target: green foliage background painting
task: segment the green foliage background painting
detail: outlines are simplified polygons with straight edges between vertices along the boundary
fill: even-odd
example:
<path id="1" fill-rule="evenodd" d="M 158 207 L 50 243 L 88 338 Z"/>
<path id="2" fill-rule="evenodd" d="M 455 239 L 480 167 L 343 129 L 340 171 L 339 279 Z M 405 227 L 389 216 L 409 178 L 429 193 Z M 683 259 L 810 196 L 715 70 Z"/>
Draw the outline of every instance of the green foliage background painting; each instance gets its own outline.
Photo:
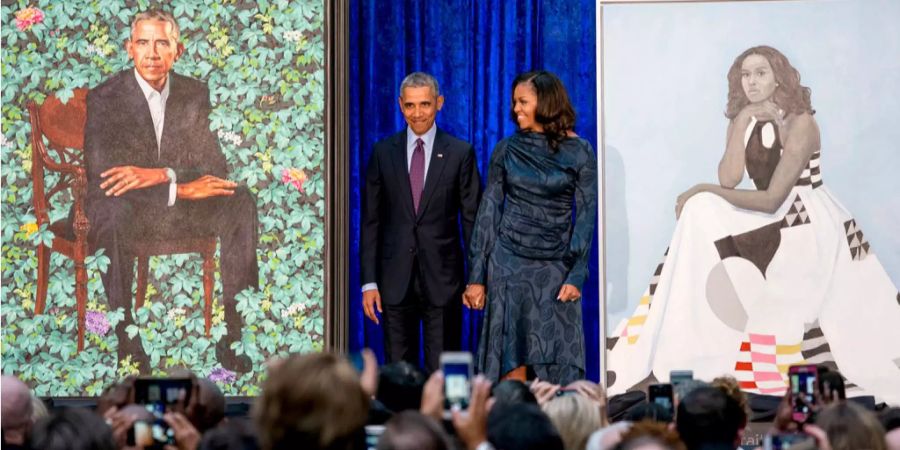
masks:
<path id="1" fill-rule="evenodd" d="M 144 0 L 23 0 L 2 2 L 2 345 L 2 371 L 23 378 L 40 395 L 98 395 L 104 387 L 133 370 L 128 361 L 117 361 L 114 327 L 124 312 L 109 309 L 100 278 L 109 260 L 100 251 L 89 259 L 88 313 L 85 350 L 77 354 L 73 263 L 55 253 L 51 262 L 47 311 L 38 317 L 33 315 L 36 284 L 36 244 L 52 241 L 51 231 L 36 226 L 32 200 L 30 128 L 25 103 L 54 94 L 66 100 L 76 87 L 92 87 L 130 64 L 122 45 L 129 35 L 131 18 L 141 10 L 157 6 L 173 12 L 179 22 L 186 53 L 175 65 L 176 72 L 208 82 L 213 107 L 211 125 L 229 162 L 232 180 L 248 186 L 257 196 L 260 225 L 260 292 L 246 291 L 238 296 L 238 310 L 244 318 L 244 333 L 238 351 L 249 355 L 257 369 L 247 374 L 233 374 L 221 368 L 215 358 L 214 343 L 226 332 L 220 303 L 221 283 L 217 278 L 212 338 L 203 337 L 201 258 L 196 254 L 152 258 L 148 302 L 136 315 L 137 326 L 129 332 L 139 333 L 158 375 L 180 366 L 216 380 L 228 395 L 256 395 L 265 360 L 275 354 L 321 350 L 323 343 L 324 151 L 324 6 L 322 0 L 173 0 L 156 3 Z M 69 205 L 60 197 L 51 214 L 51 222 L 67 217 Z"/>

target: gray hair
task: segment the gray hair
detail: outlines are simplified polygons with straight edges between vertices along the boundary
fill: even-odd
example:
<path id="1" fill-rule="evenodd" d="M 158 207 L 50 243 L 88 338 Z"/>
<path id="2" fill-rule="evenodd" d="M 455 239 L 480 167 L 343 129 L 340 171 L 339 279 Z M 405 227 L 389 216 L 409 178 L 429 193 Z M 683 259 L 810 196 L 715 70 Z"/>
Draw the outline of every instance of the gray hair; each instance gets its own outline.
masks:
<path id="1" fill-rule="evenodd" d="M 180 33 L 180 28 L 174 17 L 170 12 L 156 9 L 152 9 L 138 13 L 133 19 L 131 24 L 132 36 L 134 33 L 135 27 L 139 21 L 148 20 L 154 20 L 166 22 L 172 24 L 172 33 L 175 40 L 178 40 Z"/>
<path id="2" fill-rule="evenodd" d="M 411 87 L 430 87 L 435 97 L 440 96 L 439 84 L 433 76 L 424 72 L 413 72 L 406 76 L 401 83 L 400 88 L 400 95 L 402 96 L 404 89 Z"/>

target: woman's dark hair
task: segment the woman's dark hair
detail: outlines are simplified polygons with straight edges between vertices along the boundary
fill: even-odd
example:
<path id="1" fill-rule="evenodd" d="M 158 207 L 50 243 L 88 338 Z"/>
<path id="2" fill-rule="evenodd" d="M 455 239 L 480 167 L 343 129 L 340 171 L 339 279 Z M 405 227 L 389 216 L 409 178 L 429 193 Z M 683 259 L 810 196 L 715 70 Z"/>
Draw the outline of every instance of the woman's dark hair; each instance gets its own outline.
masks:
<path id="1" fill-rule="evenodd" d="M 775 80 L 778 84 L 772 96 L 772 100 L 785 111 L 785 115 L 808 113 L 814 115 L 815 111 L 811 105 L 811 92 L 810 88 L 800 85 L 800 73 L 792 66 L 787 58 L 778 50 L 768 46 L 756 46 L 745 51 L 737 57 L 729 70 L 727 75 L 729 91 L 725 115 L 731 120 L 750 102 L 743 90 L 741 69 L 744 61 L 748 56 L 755 54 L 766 58 L 772 68 Z"/>
<path id="2" fill-rule="evenodd" d="M 574 127 L 576 115 L 564 86 L 557 76 L 547 71 L 534 71 L 521 74 L 514 79 L 512 86 L 512 92 L 520 83 L 529 83 L 536 93 L 537 103 L 534 120 L 543 126 L 544 133 L 553 152 L 558 150 L 560 144 Z M 516 115 L 511 106 L 511 118 L 515 121 Z"/>
<path id="3" fill-rule="evenodd" d="M 493 385 L 491 389 L 491 395 L 497 404 L 511 404 L 526 403 L 537 404 L 537 400 L 526 384 L 517 380 L 503 380 Z"/>
<path id="4" fill-rule="evenodd" d="M 47 450 L 113 450 L 117 448 L 110 428 L 101 417 L 85 409 L 67 408 L 59 411 L 53 415 L 40 420 L 35 426 L 31 442 L 31 448 Z"/>

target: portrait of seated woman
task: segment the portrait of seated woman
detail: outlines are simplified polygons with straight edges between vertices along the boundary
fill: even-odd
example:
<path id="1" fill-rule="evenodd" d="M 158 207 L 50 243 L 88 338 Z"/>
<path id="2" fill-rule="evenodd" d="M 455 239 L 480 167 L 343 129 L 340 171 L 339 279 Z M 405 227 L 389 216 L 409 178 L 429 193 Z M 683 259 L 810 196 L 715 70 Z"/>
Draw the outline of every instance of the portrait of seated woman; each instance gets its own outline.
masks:
<path id="1" fill-rule="evenodd" d="M 709 379 L 727 373 L 734 375 L 746 391 L 780 396 L 788 386 L 787 371 L 791 364 L 824 364 L 838 369 L 848 380 L 848 390 L 872 395 L 889 402 L 900 401 L 896 387 L 900 376 L 900 327 L 900 308 L 897 291 L 855 218 L 828 188 L 821 169 L 828 148 L 821 140 L 810 88 L 801 84 L 800 73 L 778 49 L 758 45 L 739 54 L 728 72 L 728 96 L 725 111 L 728 122 L 726 147 L 718 166 L 718 183 L 698 184 L 675 198 L 674 210 L 677 221 L 671 241 L 634 313 L 617 325 L 607 361 L 615 376 L 610 391 L 613 395 L 650 379 L 667 381 L 671 370 L 692 369 L 696 378 Z M 738 186 L 747 177 L 753 182 L 745 189 Z"/>

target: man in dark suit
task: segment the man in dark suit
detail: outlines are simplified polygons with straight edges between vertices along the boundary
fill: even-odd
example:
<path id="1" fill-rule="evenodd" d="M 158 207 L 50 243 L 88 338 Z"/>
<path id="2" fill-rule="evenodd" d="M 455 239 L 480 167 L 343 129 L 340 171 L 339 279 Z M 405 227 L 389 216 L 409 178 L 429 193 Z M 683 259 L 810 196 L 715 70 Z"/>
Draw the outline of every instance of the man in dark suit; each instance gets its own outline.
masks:
<path id="1" fill-rule="evenodd" d="M 242 320 L 236 309 L 235 295 L 246 287 L 258 287 L 257 244 L 257 216 L 255 199 L 246 188 L 227 180 L 227 163 L 209 126 L 210 101 L 205 83 L 170 72 L 185 49 L 178 40 L 179 28 L 172 15 L 161 11 L 148 11 L 135 16 L 126 50 L 135 67 L 118 73 L 90 91 L 87 100 L 87 121 L 85 131 L 85 149 L 88 181 L 86 210 L 90 223 L 88 238 L 91 248 L 103 248 L 111 263 L 102 277 L 110 306 L 124 308 L 124 319 L 116 325 L 119 361 L 130 355 L 142 373 L 149 373 L 151 368 L 138 336 L 130 339 L 125 329 L 134 323 L 132 312 L 132 288 L 134 259 L 128 244 L 136 238 L 157 238 L 161 240 L 198 236 L 217 235 L 222 249 L 220 263 L 227 334 L 215 346 L 220 364 L 229 369 L 244 372 L 251 370 L 249 359 L 244 355 L 238 356 L 229 345 L 241 338 Z"/>
<path id="2" fill-rule="evenodd" d="M 435 119 L 444 102 L 436 80 L 430 75 L 416 71 L 401 82 L 399 105 L 409 127 L 375 145 L 367 167 L 363 196 L 360 251 L 364 314 L 378 325 L 377 309 L 384 323 L 385 350 L 388 362 L 403 360 L 418 364 L 420 322 L 424 333 L 425 369 L 430 372 L 438 369 L 441 351 L 458 349 L 460 339 L 461 295 L 464 288 L 464 269 L 463 244 L 468 245 L 480 195 L 480 181 L 473 146 L 436 128 Z"/>

